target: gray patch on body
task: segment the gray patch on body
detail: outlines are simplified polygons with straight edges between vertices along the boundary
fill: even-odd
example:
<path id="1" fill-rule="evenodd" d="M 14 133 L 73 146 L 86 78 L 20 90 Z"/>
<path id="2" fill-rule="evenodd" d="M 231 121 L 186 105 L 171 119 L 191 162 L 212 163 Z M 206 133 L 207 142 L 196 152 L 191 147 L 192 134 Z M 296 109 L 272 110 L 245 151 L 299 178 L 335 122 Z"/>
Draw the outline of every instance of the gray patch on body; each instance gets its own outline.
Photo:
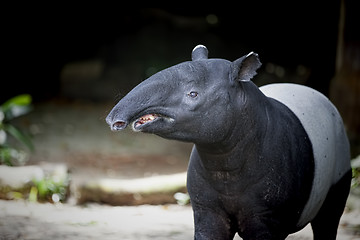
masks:
<path id="1" fill-rule="evenodd" d="M 341 177 L 350 170 L 350 153 L 348 140 L 343 125 L 341 117 L 337 110 L 329 100 L 322 94 L 311 88 L 294 84 L 271 84 L 259 88 L 267 96 L 275 99 L 287 106 L 298 117 L 309 137 L 312 144 L 315 164 L 315 169 L 312 190 L 308 201 L 302 213 L 298 223 L 299 227 L 305 226 L 309 221 L 315 217 L 322 205 L 331 186 L 342 178 Z"/>

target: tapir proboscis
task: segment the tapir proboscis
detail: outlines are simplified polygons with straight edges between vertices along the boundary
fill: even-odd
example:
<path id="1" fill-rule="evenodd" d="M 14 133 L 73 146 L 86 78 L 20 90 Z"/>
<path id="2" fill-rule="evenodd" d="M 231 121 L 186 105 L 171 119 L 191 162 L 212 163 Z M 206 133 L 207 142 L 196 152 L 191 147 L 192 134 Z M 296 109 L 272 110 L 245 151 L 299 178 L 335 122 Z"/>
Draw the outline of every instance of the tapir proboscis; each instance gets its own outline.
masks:
<path id="1" fill-rule="evenodd" d="M 336 239 L 338 225 L 349 193 L 351 178 L 350 155 L 349 145 L 341 117 L 332 103 L 322 94 L 311 88 L 295 84 L 270 84 L 259 88 L 251 81 L 261 64 L 257 54 L 252 52 L 232 62 L 222 59 L 209 59 L 207 47 L 199 45 L 192 50 L 192 61 L 184 62 L 161 71 L 142 82 L 121 99 L 105 119 L 113 131 L 121 130 L 130 125 L 135 132 L 152 133 L 167 139 L 172 139 L 194 143 L 188 167 L 187 186 L 194 214 L 195 232 L 195 239 L 206 239 L 217 240 L 232 239 L 237 232 L 243 240 L 282 239 L 311 223 L 315 240 L 327 240 Z"/>

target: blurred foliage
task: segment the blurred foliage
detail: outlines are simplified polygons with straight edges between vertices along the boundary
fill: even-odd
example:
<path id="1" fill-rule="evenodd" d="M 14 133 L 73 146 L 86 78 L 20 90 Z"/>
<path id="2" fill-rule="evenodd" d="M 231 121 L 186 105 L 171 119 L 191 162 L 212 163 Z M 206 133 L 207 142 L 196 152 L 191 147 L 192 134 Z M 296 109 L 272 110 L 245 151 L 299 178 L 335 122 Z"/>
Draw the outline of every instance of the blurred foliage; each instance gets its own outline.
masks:
<path id="1" fill-rule="evenodd" d="M 47 177 L 38 181 L 34 180 L 33 181 L 34 185 L 31 189 L 30 193 L 29 194 L 29 200 L 34 202 L 39 201 L 46 201 L 56 203 L 60 202 L 65 201 L 67 196 L 69 184 L 69 180 L 65 179 L 59 180 L 52 177 Z"/>
<path id="2" fill-rule="evenodd" d="M 10 123 L 13 119 L 26 114 L 31 111 L 32 108 L 31 103 L 32 99 L 30 95 L 26 94 L 22 94 L 24 95 L 19 95 L 8 100 L 0 106 L 0 164 L 5 164 L 11 166 L 18 164 L 23 164 L 26 160 L 27 156 L 26 152 L 12 145 L 9 141 L 8 135 L 12 137 L 17 141 L 21 143 L 25 146 L 32 152 L 34 148 L 32 142 L 28 135 L 27 135 Z"/>
<path id="3" fill-rule="evenodd" d="M 69 176 L 65 179 L 60 180 L 55 177 L 51 176 L 47 176 L 39 180 L 33 180 L 29 185 L 25 185 L 21 188 L 16 190 L 4 187 L 2 187 L 1 191 L 6 194 L 7 198 L 4 199 L 10 199 L 23 200 L 27 199 L 31 202 L 48 202 L 55 203 L 64 202 L 68 196 L 69 192 Z"/>
<path id="4" fill-rule="evenodd" d="M 352 192 L 356 194 L 360 195 L 360 154 L 357 158 L 353 159 L 351 163 L 352 169 L 352 173 L 353 177 L 352 182 Z"/>

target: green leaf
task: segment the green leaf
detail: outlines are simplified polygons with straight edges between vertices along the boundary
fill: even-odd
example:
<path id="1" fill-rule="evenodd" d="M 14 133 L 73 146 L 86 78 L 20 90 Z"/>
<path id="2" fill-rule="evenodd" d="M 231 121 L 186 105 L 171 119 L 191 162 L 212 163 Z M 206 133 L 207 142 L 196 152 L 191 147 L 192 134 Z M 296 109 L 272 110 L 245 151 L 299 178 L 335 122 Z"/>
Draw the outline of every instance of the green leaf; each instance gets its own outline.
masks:
<path id="1" fill-rule="evenodd" d="M 2 111 L 5 116 L 5 119 L 9 120 L 16 117 L 23 115 L 27 113 L 31 110 L 31 106 L 30 105 L 32 101 L 31 95 L 27 94 L 23 94 L 12 98 L 8 100 L 0 106 L 1 111 Z"/>
<path id="2" fill-rule="evenodd" d="M 37 202 L 38 198 L 37 200 L 38 190 L 36 187 L 32 186 L 30 191 L 29 196 L 28 198 L 30 202 Z"/>
<path id="3" fill-rule="evenodd" d="M 34 147 L 31 140 L 28 136 L 24 134 L 19 130 L 13 126 L 8 124 L 4 124 L 3 127 L 3 129 L 9 133 L 19 141 L 29 148 L 32 152 L 34 149 Z"/>
<path id="4" fill-rule="evenodd" d="M 23 94 L 14 97 L 8 100 L 4 103 L 1 105 L 3 109 L 7 109 L 8 108 L 12 106 L 10 105 L 15 105 L 26 106 L 30 104 L 31 104 L 32 100 L 31 95 L 27 94 Z"/>
<path id="5" fill-rule="evenodd" d="M 11 159 L 11 148 L 4 146 L 0 146 L 0 164 L 3 163 L 9 166 L 13 166 Z"/>

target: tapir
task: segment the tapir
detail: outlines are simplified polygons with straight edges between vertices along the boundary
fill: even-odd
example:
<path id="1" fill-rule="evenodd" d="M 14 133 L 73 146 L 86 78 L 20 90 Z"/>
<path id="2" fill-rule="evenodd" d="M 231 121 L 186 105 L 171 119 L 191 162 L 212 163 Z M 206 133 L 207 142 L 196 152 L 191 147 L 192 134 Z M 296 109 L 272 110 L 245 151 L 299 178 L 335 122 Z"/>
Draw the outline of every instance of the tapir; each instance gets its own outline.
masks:
<path id="1" fill-rule="evenodd" d="M 135 132 L 152 133 L 167 139 L 172 139 L 194 143 L 188 167 L 187 186 L 194 215 L 195 239 L 209 239 L 216 240 L 233 239 L 236 233 L 245 240 L 282 239 L 311 223 L 315 240 L 336 239 L 338 225 L 349 193 L 351 178 L 350 155 L 349 145 L 342 119 L 334 105 L 324 95 L 313 89 L 302 85 L 283 83 L 266 85 L 259 88 L 251 81 L 261 64 L 258 55 L 252 52 L 232 62 L 224 59 L 208 58 L 208 50 L 204 45 L 197 45 L 192 52 L 192 60 L 181 63 L 158 72 L 139 84 L 120 100 L 105 119 L 113 131 L 125 129 L 129 124 Z"/>

